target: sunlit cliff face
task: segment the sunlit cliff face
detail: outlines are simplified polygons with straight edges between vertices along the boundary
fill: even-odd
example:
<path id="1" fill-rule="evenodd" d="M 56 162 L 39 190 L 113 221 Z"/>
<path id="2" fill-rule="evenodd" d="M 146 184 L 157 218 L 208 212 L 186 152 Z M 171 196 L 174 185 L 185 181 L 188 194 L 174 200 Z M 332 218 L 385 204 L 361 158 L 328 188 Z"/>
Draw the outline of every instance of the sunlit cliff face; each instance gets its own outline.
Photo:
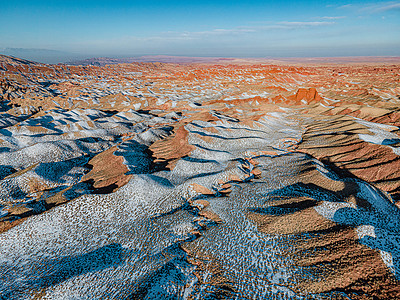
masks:
<path id="1" fill-rule="evenodd" d="M 0 55 L 0 299 L 11 299 L 308 299 L 395 299 L 400 297 L 400 210 L 400 136 L 400 68 L 399 64 L 373 65 L 290 66 L 286 65 L 233 65 L 140 63 L 92 66 L 45 65 Z"/>

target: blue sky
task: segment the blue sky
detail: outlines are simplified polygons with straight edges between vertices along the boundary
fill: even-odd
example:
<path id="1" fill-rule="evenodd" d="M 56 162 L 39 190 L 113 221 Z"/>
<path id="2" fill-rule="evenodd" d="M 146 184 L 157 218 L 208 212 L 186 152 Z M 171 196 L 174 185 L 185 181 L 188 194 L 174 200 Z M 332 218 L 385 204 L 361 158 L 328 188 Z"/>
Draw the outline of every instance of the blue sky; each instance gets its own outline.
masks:
<path id="1" fill-rule="evenodd" d="M 128 56 L 147 55 L 221 56 L 226 57 L 296 57 L 378 55 L 400 56 L 400 1 L 233 1 L 120 1 L 69 1 L 28 1 L 0 0 L 0 54 L 3 48 L 45 49 L 61 51 L 52 54 L 61 56 L 67 53 L 80 54 L 87 57 L 100 56 L 124 57 Z"/>

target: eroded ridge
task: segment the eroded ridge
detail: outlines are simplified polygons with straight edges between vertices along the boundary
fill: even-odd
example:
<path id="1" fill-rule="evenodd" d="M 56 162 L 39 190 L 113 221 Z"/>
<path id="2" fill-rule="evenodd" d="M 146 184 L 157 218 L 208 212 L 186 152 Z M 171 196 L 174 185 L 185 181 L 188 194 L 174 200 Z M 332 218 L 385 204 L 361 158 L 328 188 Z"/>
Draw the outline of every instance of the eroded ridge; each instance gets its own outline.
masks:
<path id="1" fill-rule="evenodd" d="M 0 299 L 360 299 L 395 299 L 400 297 L 399 134 L 399 65 L 298 67 L 279 65 L 228 65 L 139 63 L 98 66 L 47 65 L 0 56 Z"/>

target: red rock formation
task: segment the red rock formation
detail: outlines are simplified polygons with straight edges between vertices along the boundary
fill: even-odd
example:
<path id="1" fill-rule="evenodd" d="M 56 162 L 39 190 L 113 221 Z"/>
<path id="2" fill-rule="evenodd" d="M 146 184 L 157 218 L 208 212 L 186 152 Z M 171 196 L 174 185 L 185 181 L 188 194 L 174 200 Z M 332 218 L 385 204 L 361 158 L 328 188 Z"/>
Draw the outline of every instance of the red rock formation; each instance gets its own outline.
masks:
<path id="1" fill-rule="evenodd" d="M 322 97 L 320 96 L 315 88 L 307 88 L 309 89 L 303 88 L 299 88 L 295 95 L 289 98 L 290 100 L 294 100 L 296 104 L 308 104 L 314 102 L 318 102 L 322 100 Z"/>

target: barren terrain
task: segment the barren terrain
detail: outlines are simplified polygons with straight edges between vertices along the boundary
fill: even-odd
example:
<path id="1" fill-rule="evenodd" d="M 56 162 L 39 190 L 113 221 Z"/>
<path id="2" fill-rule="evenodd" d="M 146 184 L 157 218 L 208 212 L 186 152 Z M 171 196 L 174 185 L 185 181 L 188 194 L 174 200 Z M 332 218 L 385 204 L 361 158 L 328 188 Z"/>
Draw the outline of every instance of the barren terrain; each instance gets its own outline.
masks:
<path id="1" fill-rule="evenodd" d="M 0 299 L 399 299 L 400 294 L 400 62 L 394 58 L 384 63 L 360 61 L 354 64 L 341 63 L 334 59 L 323 65 L 318 59 L 308 63 L 221 62 L 176 64 L 170 63 L 132 63 L 100 65 L 47 65 L 0 55 Z"/>

